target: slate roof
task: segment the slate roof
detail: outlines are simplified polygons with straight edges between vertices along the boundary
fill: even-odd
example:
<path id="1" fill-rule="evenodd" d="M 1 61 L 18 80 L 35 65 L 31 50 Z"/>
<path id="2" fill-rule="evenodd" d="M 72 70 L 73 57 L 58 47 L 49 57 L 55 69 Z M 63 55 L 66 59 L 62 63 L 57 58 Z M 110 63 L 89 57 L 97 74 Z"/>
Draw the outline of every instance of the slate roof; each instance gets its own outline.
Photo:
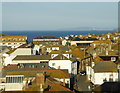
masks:
<path id="1" fill-rule="evenodd" d="M 48 63 L 20 63 L 16 65 L 8 65 L 3 68 L 5 72 L 6 71 L 29 71 L 42 70 L 47 70 L 51 69 L 48 65 Z"/>
<path id="2" fill-rule="evenodd" d="M 107 43 L 113 43 L 109 40 L 97 40 L 93 42 L 91 42 L 96 44 Z"/>
<path id="3" fill-rule="evenodd" d="M 65 47 L 60 47 L 60 49 L 65 51 L 69 51 L 69 47 L 67 46 L 63 46 Z"/>
<path id="4" fill-rule="evenodd" d="M 17 48 L 15 48 L 11 50 L 5 53 L 9 54 L 13 53 Z"/>
<path id="5" fill-rule="evenodd" d="M 24 71 L 26 70 L 20 71 L 4 71 L 4 76 L 7 75 L 24 75 L 26 77 L 33 77 L 38 73 L 42 73 L 44 72 L 47 73 L 45 74 L 54 78 L 70 78 L 70 75 L 67 73 L 66 73 L 63 71 L 59 69 L 55 69 L 43 70 L 39 70 L 33 69 L 35 70 L 28 70 Z"/>
<path id="6" fill-rule="evenodd" d="M 63 86 L 62 87 L 63 83 L 54 79 L 55 78 L 64 79 L 62 78 L 67 79 L 65 78 L 70 79 L 70 75 L 68 74 L 68 70 L 66 71 L 58 69 L 48 69 L 50 70 L 46 69 L 44 70 L 40 69 L 42 70 L 37 70 L 35 69 L 33 70 L 26 68 L 26 71 L 25 69 L 21 71 L 20 69 L 22 68 L 17 68 L 17 69 L 16 71 L 15 66 L 18 66 L 16 65 L 9 65 L 5 67 L 8 69 L 9 68 L 11 69 L 12 67 L 13 71 L 9 70 L 6 70 L 5 68 L 3 69 L 7 71 L 3 72 L 6 74 L 4 75 L 24 75 L 26 77 L 36 77 L 36 73 L 37 74 L 42 73 L 46 73 L 44 74 L 45 76 L 45 82 L 44 80 L 45 84 L 43 85 L 42 85 L 45 92 L 46 93 L 46 92 L 49 93 L 49 91 L 62 91 L 66 92 L 65 91 L 70 91 L 68 92 L 67 93 L 68 93 L 71 92 L 69 93 L 73 92 L 69 89 Z M 37 85 L 36 80 L 36 78 L 32 81 L 31 85 L 27 85 L 29 86 L 25 88 L 24 92 L 27 93 L 29 92 L 27 91 L 31 91 L 37 93 L 35 92 L 40 91 L 40 87 L 41 86 Z M 37 65 L 38 67 L 42 64 L 42 65 L 44 64 L 48 65 L 46 63 L 34 63 L 36 64 L 32 63 L 27 64 L 29 63 L 23 63 L 21 64 L 28 65 Z M 49 90 L 45 90 L 48 88 L 49 85 Z"/>
<path id="7" fill-rule="evenodd" d="M 60 39 L 58 37 L 52 36 L 39 36 L 35 38 L 33 39 Z"/>
<path id="8" fill-rule="evenodd" d="M 51 81 L 50 83 L 50 79 L 46 78 L 46 80 L 45 85 L 42 86 L 44 90 L 44 92 L 42 93 L 76 93 L 72 91 L 70 89 L 65 87 L 58 83 L 58 84 Z M 30 86 L 26 89 L 25 89 L 24 93 L 29 93 L 27 92 L 34 93 L 35 92 L 36 93 L 40 92 L 40 86 L 34 85 L 32 86 Z M 49 85 L 49 89 L 48 87 Z"/>
<path id="9" fill-rule="evenodd" d="M 88 38 L 82 39 L 77 37 L 72 40 L 74 41 L 94 41 L 99 39 L 93 38 Z"/>
<path id="10" fill-rule="evenodd" d="M 111 61 L 105 61 L 101 62 L 98 62 L 93 68 L 95 73 L 106 72 L 117 72 L 117 65 Z"/>
<path id="11" fill-rule="evenodd" d="M 52 60 L 70 60 L 68 58 L 61 54 L 59 54 L 59 55 L 53 58 Z"/>
<path id="12" fill-rule="evenodd" d="M 11 36 L 5 35 L 2 37 L 0 37 L 0 39 L 12 39 L 23 38 L 27 38 L 27 36 Z"/>
<path id="13" fill-rule="evenodd" d="M 13 60 L 49 60 L 50 59 L 50 55 L 20 55 L 16 56 Z"/>

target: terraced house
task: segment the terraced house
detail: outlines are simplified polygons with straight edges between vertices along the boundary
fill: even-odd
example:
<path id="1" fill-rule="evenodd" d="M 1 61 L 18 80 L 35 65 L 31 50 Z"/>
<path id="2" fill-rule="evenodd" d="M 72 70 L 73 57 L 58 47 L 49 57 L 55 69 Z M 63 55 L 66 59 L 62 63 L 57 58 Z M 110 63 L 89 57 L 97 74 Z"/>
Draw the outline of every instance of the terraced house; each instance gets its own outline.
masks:
<path id="1" fill-rule="evenodd" d="M 65 92 L 74 93 L 69 89 L 70 87 L 70 75 L 68 74 L 68 70 L 53 69 L 48 66 L 48 63 L 19 63 L 21 64 L 13 65 L 9 65 L 4 67 L 3 70 L 3 78 L 0 78 L 0 81 L 5 83 L 1 83 L 0 88 L 6 91 L 24 91 L 25 93 L 29 91 L 29 92 L 36 91 L 48 92 L 51 91 L 61 91 Z"/>
<path id="2" fill-rule="evenodd" d="M 22 45 L 27 43 L 27 36 L 11 36 L 5 35 L 1 35 L 0 40 L 0 46 L 8 46 L 12 48 L 16 48 Z"/>

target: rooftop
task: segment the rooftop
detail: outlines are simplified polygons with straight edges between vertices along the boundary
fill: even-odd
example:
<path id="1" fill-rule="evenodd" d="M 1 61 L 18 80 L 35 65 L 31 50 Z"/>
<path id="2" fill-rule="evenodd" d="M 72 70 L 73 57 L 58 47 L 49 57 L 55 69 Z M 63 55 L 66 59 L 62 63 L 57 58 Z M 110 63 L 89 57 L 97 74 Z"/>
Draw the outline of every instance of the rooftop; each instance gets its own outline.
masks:
<path id="1" fill-rule="evenodd" d="M 98 73 L 103 72 L 117 72 L 117 65 L 111 61 L 102 61 L 104 62 L 99 62 L 93 67 L 94 71 L 94 72 Z"/>
<path id="2" fill-rule="evenodd" d="M 59 54 L 59 55 L 53 58 L 53 60 L 70 60 L 68 58 L 61 54 Z"/>
<path id="3" fill-rule="evenodd" d="M 34 45 L 31 43 L 29 44 L 24 44 L 18 47 L 19 48 L 30 48 Z"/>
<path id="4" fill-rule="evenodd" d="M 2 37 L 0 37 L 0 39 L 9 39 L 14 38 L 12 39 L 19 38 L 27 38 L 27 36 L 11 36 L 5 35 Z"/>
<path id="5" fill-rule="evenodd" d="M 91 43 L 97 44 L 95 43 L 112 43 L 112 41 L 108 40 L 97 40 Z"/>
<path id="6" fill-rule="evenodd" d="M 40 70 L 36 69 L 32 70 L 30 69 L 26 70 L 28 69 L 24 70 L 26 69 L 20 70 L 18 70 L 19 68 L 16 70 L 17 69 L 13 69 L 14 71 L 9 70 L 7 69 L 3 69 L 4 71 L 3 72 L 3 76 L 10 75 L 24 75 L 26 77 L 33 77 L 38 73 L 43 73 L 43 72 L 47 73 L 45 74 L 54 78 L 70 78 L 70 75 L 67 73 L 63 71 L 65 70 L 55 69 L 48 69 L 44 70 L 38 69 Z"/>
<path id="7" fill-rule="evenodd" d="M 0 37 L 7 36 L 9 35 L 4 34 L 0 34 Z"/>
<path id="8" fill-rule="evenodd" d="M 48 60 L 52 57 L 49 55 L 20 55 L 16 56 L 13 60 Z"/>
<path id="9" fill-rule="evenodd" d="M 82 39 L 77 37 L 72 39 L 74 41 L 94 41 L 99 39 L 93 38 L 88 38 Z"/>
<path id="10" fill-rule="evenodd" d="M 58 37 L 52 36 L 39 36 L 35 38 L 33 39 L 60 39 Z"/>
<path id="11" fill-rule="evenodd" d="M 15 48 L 11 50 L 5 53 L 9 54 L 13 53 L 17 48 Z"/>

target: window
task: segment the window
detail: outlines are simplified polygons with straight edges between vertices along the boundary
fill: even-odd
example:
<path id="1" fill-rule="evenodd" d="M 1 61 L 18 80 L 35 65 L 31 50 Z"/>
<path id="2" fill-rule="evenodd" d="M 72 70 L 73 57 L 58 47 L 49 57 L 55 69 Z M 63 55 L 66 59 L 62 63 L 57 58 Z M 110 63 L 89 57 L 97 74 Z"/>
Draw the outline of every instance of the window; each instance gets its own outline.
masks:
<path id="1" fill-rule="evenodd" d="M 52 66 L 55 66 L 55 63 L 52 63 Z"/>
<path id="2" fill-rule="evenodd" d="M 111 61 L 116 61 L 116 58 L 115 57 L 111 57 Z"/>
<path id="3" fill-rule="evenodd" d="M 9 46 L 11 43 L 8 43 Z"/>
<path id="4" fill-rule="evenodd" d="M 24 78 L 23 76 L 13 76 L 9 77 L 6 77 L 6 83 L 22 83 Z"/>
<path id="5" fill-rule="evenodd" d="M 11 41 L 11 39 L 8 39 L 8 41 Z"/>
<path id="6" fill-rule="evenodd" d="M 103 78 L 103 82 L 107 82 L 107 81 L 106 77 L 104 80 Z"/>
<path id="7" fill-rule="evenodd" d="M 18 39 L 13 39 L 15 41 Z"/>
<path id="8" fill-rule="evenodd" d="M 2 39 L 2 41 L 5 41 L 5 39 Z"/>
<path id="9" fill-rule="evenodd" d="M 43 65 L 42 68 L 45 68 L 45 65 Z"/>
<path id="10" fill-rule="evenodd" d="M 33 68 L 36 66 L 32 65 L 32 69 Z"/>
<path id="11" fill-rule="evenodd" d="M 109 78 L 109 82 L 113 82 L 113 78 Z"/>

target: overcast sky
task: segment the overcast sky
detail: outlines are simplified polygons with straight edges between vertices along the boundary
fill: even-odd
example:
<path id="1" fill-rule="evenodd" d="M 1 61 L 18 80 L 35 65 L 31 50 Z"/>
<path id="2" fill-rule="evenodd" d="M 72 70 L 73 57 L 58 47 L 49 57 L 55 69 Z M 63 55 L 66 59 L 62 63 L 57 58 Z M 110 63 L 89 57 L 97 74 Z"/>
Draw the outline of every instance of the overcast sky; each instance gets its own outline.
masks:
<path id="1" fill-rule="evenodd" d="M 37 30 L 68 30 L 73 29 L 77 30 L 81 28 L 93 28 L 91 27 L 100 28 L 117 28 L 118 24 L 118 3 L 112 2 L 77 2 L 73 3 L 73 2 L 50 2 L 45 3 L 41 2 L 30 2 L 24 3 L 26 2 L 20 3 L 11 3 L 13 2 L 5 3 L 5 1 L 2 5 L 2 29 L 3 31 L 7 31 L 27 30 L 32 30 L 30 31 Z M 1 4 L 0 7 L 1 9 Z"/>

